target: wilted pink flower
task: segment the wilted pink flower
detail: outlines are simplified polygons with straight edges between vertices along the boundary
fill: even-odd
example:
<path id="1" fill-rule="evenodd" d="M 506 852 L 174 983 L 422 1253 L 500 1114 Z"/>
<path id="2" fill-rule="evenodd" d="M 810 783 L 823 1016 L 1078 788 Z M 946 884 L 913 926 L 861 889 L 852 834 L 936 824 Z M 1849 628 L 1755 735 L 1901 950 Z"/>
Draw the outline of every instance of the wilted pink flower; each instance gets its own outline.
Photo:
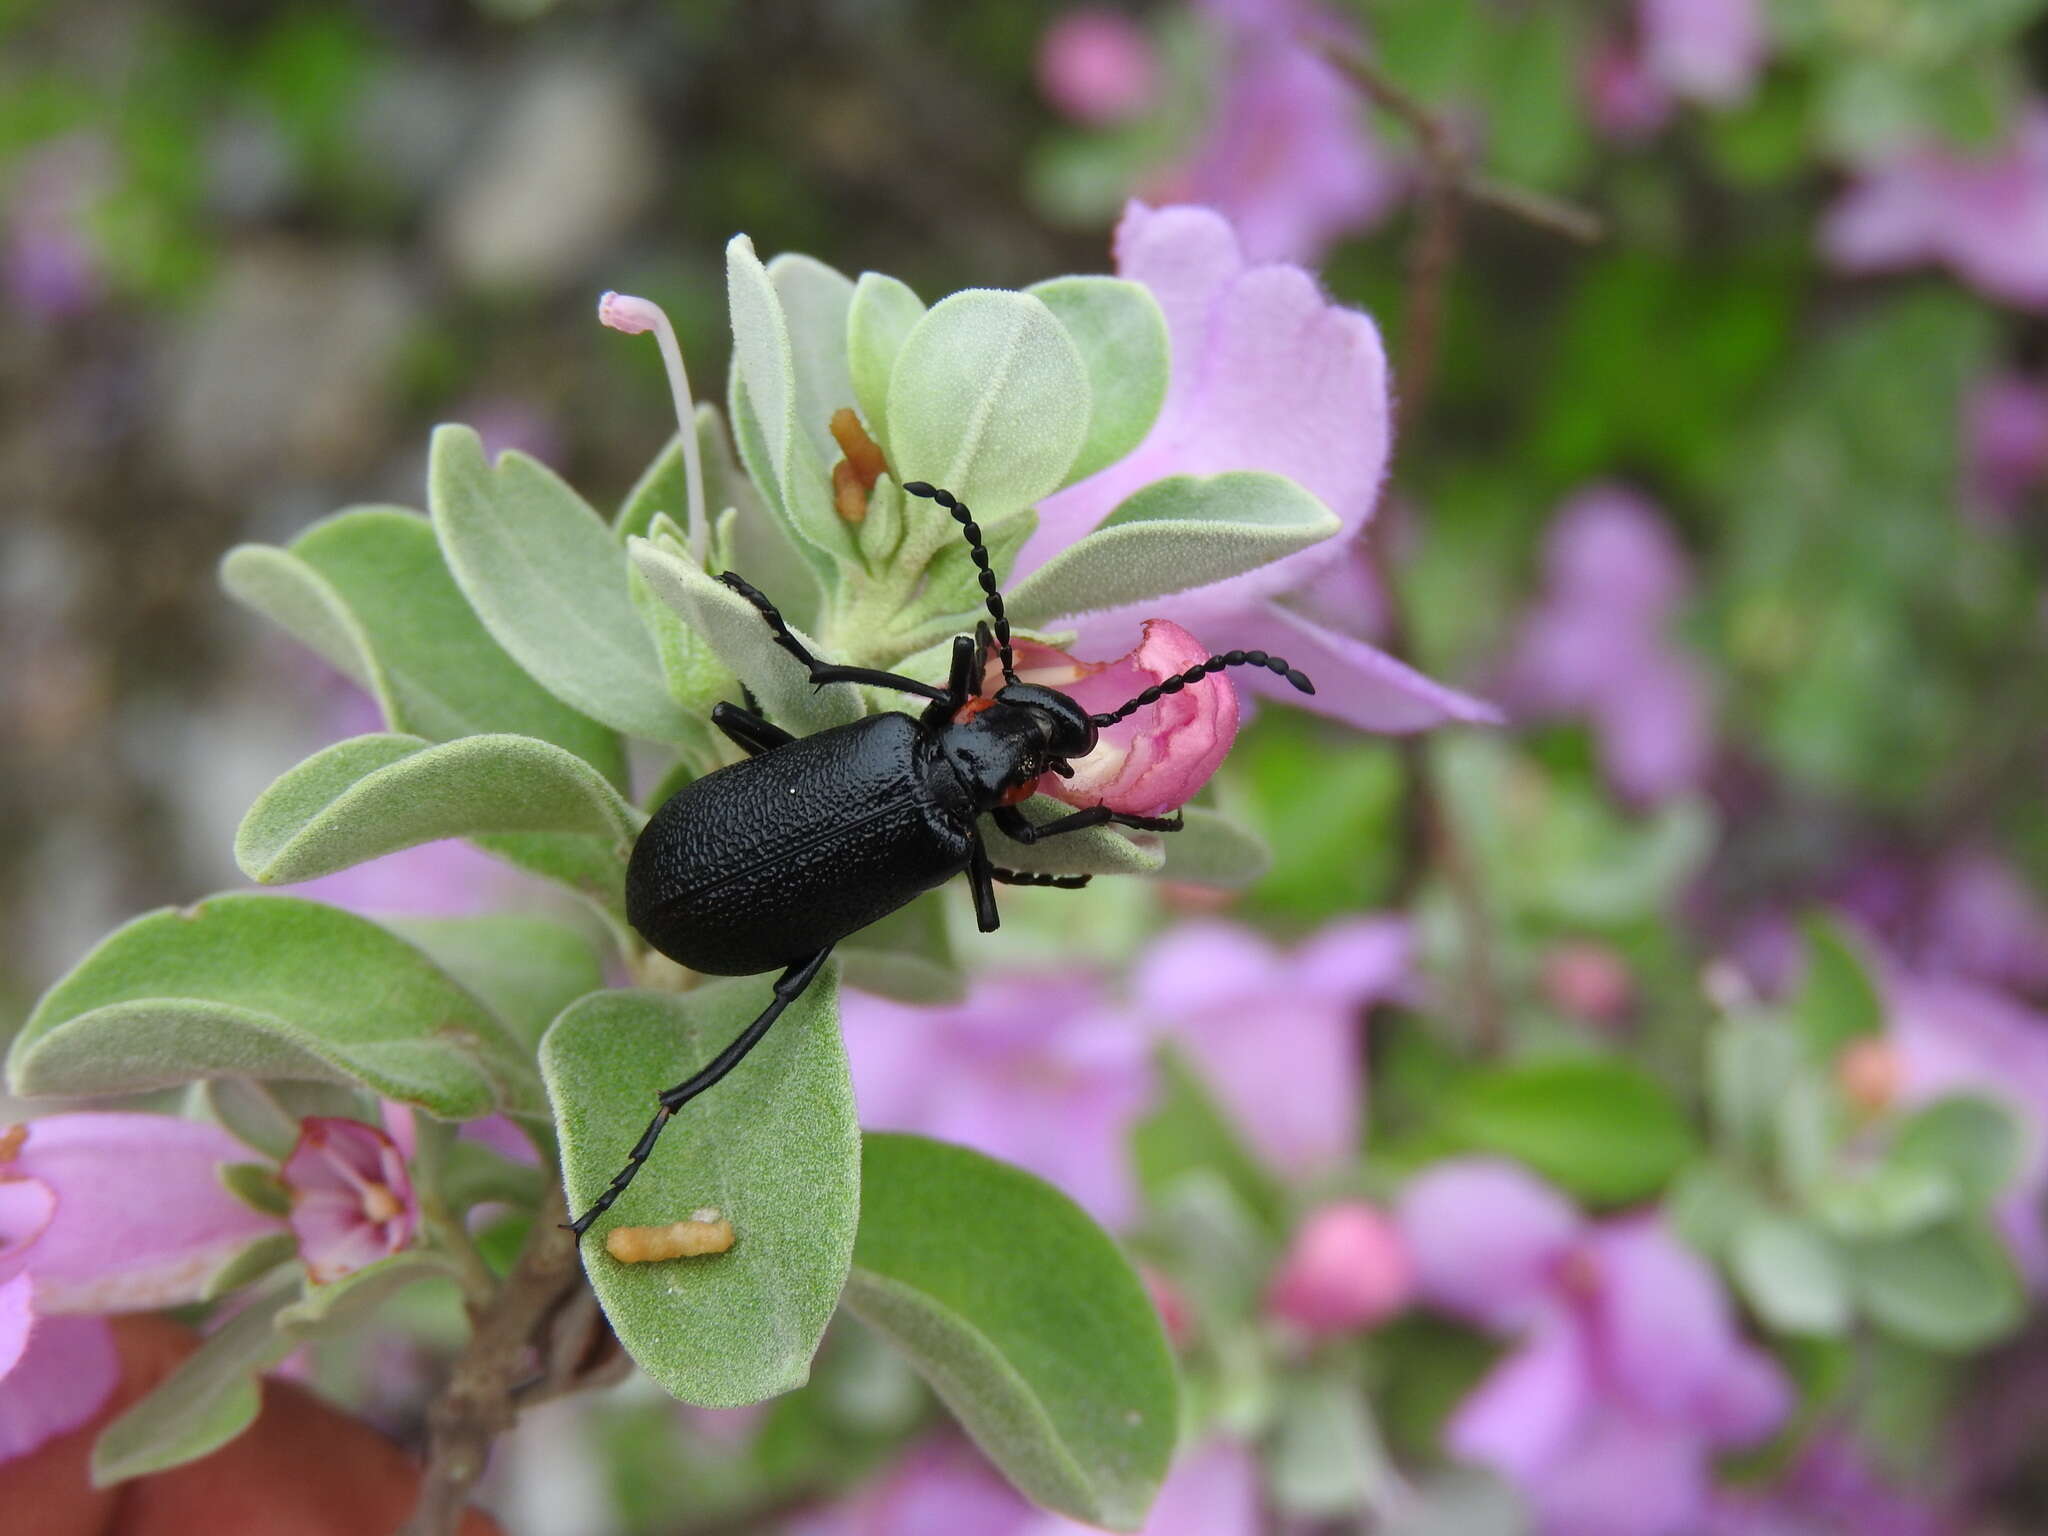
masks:
<path id="1" fill-rule="evenodd" d="M 1437 1165 L 1411 1182 L 1400 1201 L 1399 1221 L 1414 1257 L 1419 1298 L 1490 1331 L 1515 1334 L 1520 1342 L 1454 1413 L 1444 1435 L 1452 1454 L 1488 1466 L 1523 1490 L 1545 1531 L 1562 1536 L 1671 1536 L 1698 1528 L 1709 1496 L 1711 1459 L 1720 1450 L 1756 1444 L 1775 1430 L 1791 1407 L 1790 1387 L 1771 1356 L 1742 1339 L 1714 1271 L 1652 1215 L 1589 1224 L 1554 1190 L 1517 1165 L 1488 1159 L 1460 1159 Z"/>
<path id="2" fill-rule="evenodd" d="M 1710 685 L 1702 667 L 1668 641 L 1666 631 L 1688 585 L 1683 554 L 1660 518 L 1642 498 L 1620 488 L 1599 486 L 1582 493 L 1561 509 L 1546 538 L 1545 589 L 1519 631 L 1506 688 L 1529 717 L 1582 716 L 1591 720 L 1604 773 L 1622 795 L 1651 804 L 1691 787 L 1704 774 L 1711 748 Z"/>
<path id="3" fill-rule="evenodd" d="M 195 1300 L 221 1265 L 247 1244 L 280 1228 L 278 1222 L 247 1207 L 220 1183 L 217 1168 L 244 1155 L 239 1145 L 218 1128 L 169 1116 L 128 1113 L 61 1114 L 0 1130 L 0 1460 L 21 1455 L 92 1417 L 113 1390 L 118 1374 L 111 1337 L 99 1317 L 69 1315 L 156 1309 Z"/>
<path id="4" fill-rule="evenodd" d="M 1350 31 L 1327 11 L 1304 0 L 1196 0 L 1218 40 L 1221 63 L 1213 116 L 1185 159 L 1148 179 L 1156 195 L 1216 208 L 1235 224 L 1246 251 L 1254 260 L 1316 263 L 1335 240 L 1371 227 L 1390 210 L 1402 194 L 1406 178 L 1373 139 L 1360 94 L 1307 41 L 1310 37 L 1344 38 Z"/>
<path id="5" fill-rule="evenodd" d="M 1038 83 L 1046 99 L 1065 116 L 1089 126 L 1110 126 L 1144 115 L 1158 99 L 1159 75 L 1158 55 L 1147 33 L 1126 15 L 1104 7 L 1086 6 L 1064 13 L 1047 28 L 1040 41 L 1036 63 Z"/>
<path id="6" fill-rule="evenodd" d="M 1110 1006 L 1092 979 L 1070 974 L 978 978 L 964 1002 L 938 1007 L 913 1006 L 854 992 L 842 993 L 841 1014 L 861 1121 L 869 1129 L 914 1131 L 966 1145 L 1023 1167 L 1052 1182 L 1109 1226 L 1125 1225 L 1136 1213 L 1136 1192 L 1127 1149 L 1128 1132 L 1153 1096 L 1148 1036 Z"/>
<path id="7" fill-rule="evenodd" d="M 1270 1315 L 1311 1336 L 1343 1335 L 1374 1328 L 1405 1309 L 1415 1286 L 1413 1266 L 1400 1230 L 1374 1206 L 1361 1200 L 1330 1204 L 1312 1212 L 1299 1228 L 1267 1292 L 1264 1305 Z"/>
<path id="8" fill-rule="evenodd" d="M 1264 671 L 1238 675 L 1238 684 L 1371 730 L 1419 730 L 1452 720 L 1497 721 L 1491 706 L 1441 687 L 1361 639 L 1374 614 L 1361 611 L 1349 627 L 1303 614 L 1292 597 L 1349 558 L 1373 511 L 1387 464 L 1390 418 L 1386 361 L 1377 330 L 1368 316 L 1327 303 L 1309 274 L 1295 266 L 1248 264 L 1229 223 L 1212 210 L 1189 207 L 1154 209 L 1132 202 L 1116 232 L 1118 273 L 1149 288 L 1164 312 L 1171 341 L 1172 369 L 1166 399 L 1151 432 L 1131 455 L 1040 502 L 1038 528 L 1020 553 L 1016 572 L 1026 574 L 1091 531 L 1129 495 L 1163 477 L 1259 469 L 1288 476 L 1316 496 L 1341 520 L 1341 531 L 1329 540 L 1239 577 L 1175 595 L 1163 603 L 1078 616 L 1081 653 L 1109 655 L 1129 648 L 1145 620 L 1161 605 L 1213 650 L 1260 649 L 1284 657 L 1315 680 L 1318 692 L 1304 698 Z"/>
<path id="9" fill-rule="evenodd" d="M 1361 1009 L 1370 1001 L 1401 995 L 1411 986 L 1411 933 L 1400 919 L 1363 918 L 1329 925 L 1289 954 L 1251 930 L 1219 921 L 1186 923 L 1170 931 L 1141 955 L 1133 974 L 1134 1006 L 1157 1031 L 1184 1049 L 1254 1149 L 1288 1175 L 1299 1176 L 1341 1164 L 1357 1154 L 1364 1115 Z"/>
<path id="10" fill-rule="evenodd" d="M 1005 1482 L 969 1444 L 951 1437 L 934 1437 L 912 1447 L 887 1473 L 842 1502 L 797 1518 L 787 1527 L 789 1536 L 1061 1536 L 1091 1536 L 1096 1529 L 1035 1508 Z M 1177 1459 L 1139 1536 L 1259 1536 L 1263 1529 L 1257 1469 L 1248 1451 L 1230 1442 L 1215 1439 Z"/>
<path id="11" fill-rule="evenodd" d="M 391 1135 L 354 1119 L 310 1116 L 301 1122 L 301 1136 L 280 1171 L 291 1200 L 290 1224 L 313 1282 L 331 1282 L 406 1248 L 418 1228 L 419 1208 L 403 1154 Z"/>
<path id="12" fill-rule="evenodd" d="M 1850 271 L 1871 271 L 1941 262 L 1989 297 L 2030 309 L 2048 308 L 2048 104 L 2035 103 L 2023 115 L 2000 149 L 1976 156 L 1933 144 L 1909 149 L 1880 165 L 1869 167 L 1831 211 L 1822 227 L 1822 247 L 1829 260 Z"/>
<path id="13" fill-rule="evenodd" d="M 1980 381 L 1966 397 L 1964 411 L 1965 488 L 1971 509 L 1994 520 L 2010 520 L 2018 511 L 2026 495 L 2048 483 L 2048 382 L 2012 373 L 1999 373 Z"/>
<path id="14" fill-rule="evenodd" d="M 1081 808 L 1097 804 L 1139 815 L 1161 815 L 1188 802 L 1217 769 L 1235 740 L 1239 711 L 1236 691 L 1228 675 L 1215 675 L 1162 699 L 1099 733 L 1097 749 L 1072 763 L 1073 777 L 1045 774 L 1034 788 Z M 1128 654 L 1109 663 L 1081 663 L 1052 647 L 1024 640 L 1016 646 L 1019 679 L 1062 690 L 1091 712 L 1108 713 L 1149 686 L 1202 662 L 1211 653 L 1192 635 L 1170 620 L 1145 620 L 1139 645 Z"/>

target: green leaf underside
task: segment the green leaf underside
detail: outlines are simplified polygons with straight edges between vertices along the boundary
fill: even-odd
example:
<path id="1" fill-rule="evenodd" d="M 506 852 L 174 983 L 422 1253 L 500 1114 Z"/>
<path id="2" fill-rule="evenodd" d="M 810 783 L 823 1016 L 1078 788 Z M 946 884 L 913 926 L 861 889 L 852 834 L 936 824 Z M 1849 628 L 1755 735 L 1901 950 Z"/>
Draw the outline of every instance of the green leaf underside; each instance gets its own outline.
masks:
<path id="1" fill-rule="evenodd" d="M 1814 915 L 1804 922 L 1807 943 L 1807 974 L 1792 1005 L 1792 1014 L 1816 1056 L 1829 1060 L 1853 1040 L 1883 1032 L 1885 1010 L 1867 968 L 1850 938 L 1834 921 Z"/>
<path id="2" fill-rule="evenodd" d="M 904 342 L 927 310 L 911 287 L 885 274 L 865 271 L 858 280 L 847 317 L 847 338 L 849 373 L 858 406 L 874 439 L 887 451 L 891 441 L 887 410 L 887 395 L 894 364 Z"/>
<path id="3" fill-rule="evenodd" d="M 636 1181 L 584 1240 L 585 1263 L 593 1287 L 620 1340 L 648 1374 L 679 1399 L 705 1406 L 741 1406 L 800 1386 L 846 1277 L 859 1207 L 859 1140 L 846 1059 L 837 1024 L 835 980 L 827 973 L 795 1002 L 730 1077 L 686 1106 L 672 1121 Z M 542 1042 L 541 1065 L 556 1112 L 571 1205 L 579 1214 L 610 1183 L 655 1107 L 655 1094 L 689 1076 L 741 1032 L 770 1000 L 770 977 L 719 981 L 683 995 L 617 990 L 591 996 L 567 1009 Z M 618 1264 L 604 1249 L 604 1233 L 615 1226 L 672 1223 L 703 1207 L 714 1207 L 734 1224 L 735 1245 L 726 1255 L 635 1265 Z"/>
<path id="4" fill-rule="evenodd" d="M 7 1070 L 15 1091 L 27 1094 L 110 1094 L 136 1092 L 210 1077 L 292 1078 L 356 1084 L 445 1118 L 468 1119 L 500 1110 L 532 1111 L 539 1101 L 531 1066 L 503 1024 L 421 952 L 367 919 L 319 904 L 282 896 L 228 894 L 139 917 L 111 935 L 45 994 L 12 1045 Z"/>
<path id="5" fill-rule="evenodd" d="M 1272 852 L 1259 836 L 1222 813 L 1202 806 L 1182 807 L 1183 825 L 1180 831 L 1162 836 L 1161 845 L 1164 863 L 1160 873 L 1163 878 L 1177 882 L 1240 889 L 1254 884 L 1272 868 Z"/>
<path id="6" fill-rule="evenodd" d="M 1167 857 L 1161 846 L 1163 839 L 1177 834 L 1127 834 L 1104 827 L 1063 834 L 1029 845 L 1017 843 L 1000 832 L 986 816 L 979 822 L 979 831 L 993 865 L 1022 872 L 1065 874 L 1156 874 L 1165 867 Z M 1073 813 L 1077 808 L 1046 795 L 1037 795 L 1021 804 L 1022 813 L 1036 826 Z"/>
<path id="7" fill-rule="evenodd" d="M 1149 290 L 1137 283 L 1108 276 L 1062 277 L 1032 285 L 1026 292 L 1046 303 L 1076 345 L 1090 380 L 1092 411 L 1084 444 L 1066 473 L 1067 484 L 1085 477 L 1128 455 L 1145 439 L 1163 404 L 1169 380 L 1169 338 L 1163 314 Z"/>
<path id="8" fill-rule="evenodd" d="M 588 763 L 558 747 L 533 738 L 505 735 L 472 736 L 437 745 L 409 735 L 371 734 L 335 743 L 282 775 L 253 803 L 236 836 L 235 857 L 243 872 L 262 884 L 296 883 L 407 848 L 446 838 L 531 832 L 571 833 L 596 837 L 614 848 L 620 871 L 643 819 Z"/>
<path id="9" fill-rule="evenodd" d="M 631 605 L 625 563 L 605 523 L 567 484 L 536 460 L 514 451 L 489 464 L 476 432 L 453 425 L 436 429 L 429 458 L 429 497 L 435 534 L 458 585 L 491 635 L 542 687 L 586 714 L 634 736 L 673 741 L 684 731 L 684 717 L 669 695 L 654 645 Z"/>
<path id="10" fill-rule="evenodd" d="M 1694 1135 L 1681 1110 L 1667 1089 L 1635 1065 L 1611 1058 L 1570 1056 L 1527 1061 L 1473 1075 L 1458 1086 L 1446 1107 L 1447 1128 L 1462 1145 L 1519 1159 L 1582 1199 L 1605 1204 L 1638 1200 L 1659 1191 L 1694 1152 Z"/>
<path id="11" fill-rule="evenodd" d="M 452 977 L 487 1004 L 529 1050 L 535 1049 L 550 1023 L 569 1003 L 604 986 L 601 961 L 584 935 L 557 922 L 517 913 L 444 918 L 385 918 L 381 924 L 423 951 Z"/>
<path id="12" fill-rule="evenodd" d="M 231 594 L 283 627 L 377 696 L 390 729 L 439 740 L 497 731 L 549 740 L 589 762 L 616 785 L 624 779 L 623 749 L 615 733 L 552 696 L 493 641 L 449 574 L 428 521 L 405 508 L 363 506 L 317 523 L 285 550 L 250 544 L 231 551 L 222 564 L 223 583 Z"/>
<path id="13" fill-rule="evenodd" d="M 1831 1242 L 1814 1228 L 1786 1216 L 1764 1212 L 1744 1222 L 1736 1231 L 1730 1256 L 1731 1269 L 1744 1294 L 1760 1317 L 1776 1331 L 1835 1336 L 1849 1326 L 1852 1306 L 1848 1273 Z"/>
<path id="14" fill-rule="evenodd" d="M 1175 476 L 1152 483 L 1126 498 L 1097 529 L 1035 570 L 1007 594 L 1007 605 L 1017 623 L 1045 624 L 1061 616 L 1129 605 L 1240 575 L 1329 538 L 1340 530 L 1339 520 L 1317 498 L 1290 480 L 1269 473 L 1242 471 L 1205 477 Z"/>
<path id="15" fill-rule="evenodd" d="M 901 482 L 926 481 L 949 490 L 987 523 L 1031 506 L 1060 485 L 1085 443 L 1091 415 L 1091 391 L 1081 354 L 1046 304 L 1025 294 L 970 289 L 943 300 L 915 324 L 896 357 L 888 397 L 892 466 Z M 921 551 L 934 549 L 953 532 L 949 526 L 926 525 L 921 536 Z"/>
<path id="16" fill-rule="evenodd" d="M 1118 1530 L 1138 1530 L 1170 1462 L 1178 1433 L 1177 1385 L 1163 1330 L 1138 1277 L 1111 1239 L 1065 1196 L 1030 1174 L 966 1149 L 914 1136 L 876 1134 L 865 1138 L 860 1235 L 846 1292 L 847 1306 L 906 1353 L 981 1447 L 1021 1491 L 1046 1508 Z"/>
<path id="17" fill-rule="evenodd" d="M 2008 1254 L 1989 1226 L 1980 1221 L 1953 1220 L 1903 1236 L 1859 1244 L 1854 1252 L 1852 1272 L 1863 1306 L 1874 1321 L 1891 1333 L 1937 1350 L 1961 1353 L 1979 1349 L 2014 1331 L 2025 1318 L 2025 1290 Z"/>

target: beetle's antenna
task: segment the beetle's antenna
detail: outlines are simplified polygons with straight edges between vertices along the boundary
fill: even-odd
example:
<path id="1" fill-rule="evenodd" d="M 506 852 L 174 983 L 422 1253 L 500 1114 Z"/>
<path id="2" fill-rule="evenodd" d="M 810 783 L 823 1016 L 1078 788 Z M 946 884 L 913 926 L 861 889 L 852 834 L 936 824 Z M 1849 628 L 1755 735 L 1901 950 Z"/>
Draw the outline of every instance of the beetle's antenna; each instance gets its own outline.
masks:
<path id="1" fill-rule="evenodd" d="M 1007 684 L 1017 683 L 1009 624 L 1005 612 L 1003 599 L 991 568 L 987 551 L 969 508 L 947 491 L 920 481 L 903 483 L 902 489 L 908 493 L 933 500 L 950 512 L 959 524 L 968 543 L 971 557 L 976 565 L 987 608 L 994 622 L 1003 675 Z"/>
<path id="2" fill-rule="evenodd" d="M 1091 715 L 1092 723 L 1098 728 L 1114 725 L 1141 708 L 1156 702 L 1163 696 L 1180 692 L 1188 685 L 1232 666 L 1246 665 L 1264 668 L 1282 677 L 1296 689 L 1306 694 L 1315 693 L 1313 684 L 1305 674 L 1289 665 L 1283 658 L 1271 656 L 1261 650 L 1233 650 L 1223 654 L 1210 656 L 1203 662 L 1148 688 L 1112 712 Z"/>

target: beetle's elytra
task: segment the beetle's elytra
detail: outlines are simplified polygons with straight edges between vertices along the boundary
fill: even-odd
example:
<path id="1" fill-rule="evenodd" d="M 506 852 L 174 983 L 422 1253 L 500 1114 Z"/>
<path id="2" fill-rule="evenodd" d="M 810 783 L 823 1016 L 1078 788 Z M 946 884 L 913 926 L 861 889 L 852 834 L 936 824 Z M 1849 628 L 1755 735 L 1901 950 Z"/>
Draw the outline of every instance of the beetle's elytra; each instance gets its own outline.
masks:
<path id="1" fill-rule="evenodd" d="M 886 672 L 819 661 L 795 638 L 769 599 L 732 571 L 719 578 L 758 608 L 780 646 L 804 665 L 813 684 L 850 683 L 893 689 L 928 701 L 920 714 L 887 713 L 797 739 L 746 708 L 721 702 L 711 722 L 749 755 L 683 787 L 654 814 L 633 849 L 626 879 L 627 918 L 655 950 L 699 972 L 736 976 L 782 968 L 769 1006 L 705 1068 L 659 1096 L 657 1111 L 612 1183 L 570 1228 L 580 1236 L 632 1181 L 676 1110 L 727 1074 L 814 978 L 835 944 L 958 874 L 968 875 L 981 931 L 998 927 L 995 883 L 1079 888 L 1089 878 L 1025 874 L 994 867 L 977 830 L 982 814 L 1021 844 L 1110 823 L 1157 831 L 1177 831 L 1181 817 L 1142 817 L 1092 806 L 1036 827 L 1015 807 L 1021 791 L 1048 772 L 1063 774 L 1095 748 L 1098 730 L 1231 665 L 1265 666 L 1305 693 L 1314 691 L 1306 676 L 1265 652 L 1228 651 L 1154 685 L 1109 713 L 1091 714 L 1058 690 L 1018 682 L 1003 601 L 970 509 L 944 490 L 910 481 L 904 491 L 937 502 L 961 524 L 993 621 L 955 639 L 947 687 Z M 979 698 L 990 645 L 996 647 L 1005 681 L 986 708 L 961 722 L 964 706 Z"/>

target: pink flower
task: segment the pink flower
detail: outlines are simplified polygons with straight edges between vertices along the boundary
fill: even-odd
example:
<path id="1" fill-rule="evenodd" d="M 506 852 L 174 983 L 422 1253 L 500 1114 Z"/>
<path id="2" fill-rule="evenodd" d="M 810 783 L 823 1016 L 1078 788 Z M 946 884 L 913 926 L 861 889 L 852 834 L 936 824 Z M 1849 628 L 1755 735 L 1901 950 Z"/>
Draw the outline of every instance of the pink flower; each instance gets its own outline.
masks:
<path id="1" fill-rule="evenodd" d="M 1375 615 L 1361 610 L 1347 624 L 1302 613 L 1294 597 L 1350 557 L 1373 512 L 1387 464 L 1390 416 L 1386 362 L 1377 329 L 1366 315 L 1327 303 L 1308 274 L 1296 266 L 1248 264 L 1229 222 L 1209 209 L 1185 207 L 1156 210 L 1132 202 L 1115 236 L 1118 273 L 1149 288 L 1165 313 L 1173 366 L 1165 402 L 1151 432 L 1130 456 L 1040 502 L 1038 528 L 1020 554 L 1016 573 L 1024 575 L 1092 530 L 1135 490 L 1172 475 L 1261 469 L 1288 476 L 1323 501 L 1343 525 L 1333 538 L 1245 575 L 1173 596 L 1172 615 L 1213 649 L 1260 649 L 1286 658 L 1315 680 L 1318 692 L 1306 699 L 1269 674 L 1250 671 L 1239 684 L 1372 730 L 1418 730 L 1453 720 L 1497 721 L 1492 707 L 1441 687 L 1374 648 L 1361 637 Z M 1101 655 L 1128 649 L 1150 611 L 1123 609 L 1078 616 L 1079 651 Z"/>
<path id="2" fill-rule="evenodd" d="M 1411 936 L 1407 923 L 1396 918 L 1363 918 L 1330 925 L 1286 955 L 1252 930 L 1217 921 L 1182 924 L 1154 943 L 1140 958 L 1132 975 L 1135 1008 L 1157 1031 L 1183 1048 L 1252 1146 L 1277 1169 L 1295 1177 L 1348 1162 L 1358 1151 L 1364 1115 L 1361 1010 L 1368 1002 L 1404 992 L 1410 986 Z"/>
<path id="3" fill-rule="evenodd" d="M 1157 53 L 1145 31 L 1123 13 L 1089 5 L 1063 13 L 1042 36 L 1037 55 L 1037 77 L 1043 95 L 1059 112 L 1084 125 L 1104 127 L 1126 122 L 1149 111 L 1157 99 L 1159 82 Z"/>
<path id="4" fill-rule="evenodd" d="M 403 1154 L 391 1135 L 358 1121 L 335 1117 L 309 1117 L 301 1122 L 301 1136 L 282 1166 L 281 1176 L 291 1198 L 290 1224 L 313 1282 L 332 1282 L 403 1249 L 411 1242 L 419 1224 L 419 1208 Z"/>
<path id="5" fill-rule="evenodd" d="M 1520 1341 L 1455 1413 L 1444 1433 L 1449 1452 L 1491 1468 L 1519 1487 L 1535 1508 L 1542 1531 L 1572 1536 L 1674 1536 L 1698 1529 L 1709 1496 L 1711 1459 L 1720 1450 L 1757 1444 L 1783 1422 L 1792 1404 L 1789 1384 L 1771 1356 L 1743 1340 L 1714 1271 L 1651 1214 L 1589 1225 L 1558 1193 L 1517 1165 L 1484 1158 L 1442 1162 L 1409 1183 L 1397 1216 L 1413 1255 L 1420 1298 L 1490 1331 L 1514 1333 Z"/>
<path id="6" fill-rule="evenodd" d="M 2003 146 L 1987 155 L 1966 155 L 1936 144 L 1910 148 L 1881 165 L 1869 167 L 1831 211 L 1822 228 L 1823 253 L 1838 266 L 1851 271 L 1887 270 L 1929 263 L 1942 263 L 1989 297 L 2029 309 L 2048 309 L 2048 104 L 2037 103 L 2029 108 Z"/>
<path id="7" fill-rule="evenodd" d="M 98 1317 L 70 1315 L 155 1309 L 196 1300 L 218 1267 L 249 1243 L 280 1228 L 230 1194 L 218 1179 L 218 1167 L 244 1156 L 238 1144 L 217 1128 L 168 1116 L 127 1113 L 82 1113 L 52 1116 L 0 1131 L 0 1460 L 18 1456 L 90 1419 L 110 1395 L 119 1376 L 110 1333 Z"/>
<path id="8" fill-rule="evenodd" d="M 1413 1265 L 1400 1231 L 1375 1207 L 1360 1200 L 1327 1205 L 1313 1212 L 1299 1228 L 1264 1300 L 1268 1313 L 1310 1336 L 1344 1335 L 1377 1327 L 1406 1308 L 1413 1290 Z"/>
<path id="9" fill-rule="evenodd" d="M 1650 74 L 1680 97 L 1721 106 L 1733 106 L 1747 98 L 1766 57 L 1767 39 L 1760 0 L 1639 0 L 1638 17 L 1644 65 Z"/>
<path id="10" fill-rule="evenodd" d="M 1108 1226 L 1126 1225 L 1136 1214 L 1137 1194 L 1127 1152 L 1129 1130 L 1153 1097 L 1149 1039 L 1143 1031 L 1111 1008 L 1095 982 L 1080 974 L 978 978 L 964 1002 L 923 1008 L 849 991 L 841 995 L 842 1019 L 862 1125 L 870 1129 L 914 1131 L 966 1145 L 1028 1169 L 1056 1185 Z"/>
<path id="11" fill-rule="evenodd" d="M 1072 763 L 1073 778 L 1047 773 L 1034 788 L 1081 808 L 1098 804 L 1140 815 L 1161 815 L 1188 802 L 1217 769 L 1235 740 L 1239 713 L 1236 691 L 1228 675 L 1214 675 L 1163 699 L 1100 733 L 1095 751 Z M 1016 645 L 1019 679 L 1060 689 L 1092 712 L 1109 713 L 1147 687 L 1202 662 L 1211 652 L 1180 626 L 1164 619 L 1147 619 L 1137 648 L 1113 663 L 1081 663 L 1052 647 L 1024 640 Z"/>
<path id="12" fill-rule="evenodd" d="M 74 134 L 35 146 L 15 163 L 0 225 L 7 231 L 0 249 L 0 283 L 17 312 L 55 320 L 83 313 L 101 301 L 107 285 L 106 264 L 89 228 L 90 214 L 114 182 L 109 144 L 93 134 Z"/>
<path id="13" fill-rule="evenodd" d="M 1528 717 L 1576 716 L 1591 719 L 1605 776 L 1624 796 L 1641 803 L 1654 803 L 1693 787 L 1705 773 L 1712 746 L 1709 679 L 1701 666 L 1669 642 L 1666 632 L 1688 586 L 1685 559 L 1676 541 L 1648 502 L 1619 487 L 1598 486 L 1581 493 L 1561 510 L 1546 538 L 1545 590 L 1520 629 L 1506 687 Z"/>
<path id="14" fill-rule="evenodd" d="M 2011 521 L 2029 492 L 2039 490 L 2048 479 L 2048 382 L 2008 372 L 1982 379 L 1966 397 L 1964 412 L 1965 487 L 1972 509 L 1992 520 Z"/>

